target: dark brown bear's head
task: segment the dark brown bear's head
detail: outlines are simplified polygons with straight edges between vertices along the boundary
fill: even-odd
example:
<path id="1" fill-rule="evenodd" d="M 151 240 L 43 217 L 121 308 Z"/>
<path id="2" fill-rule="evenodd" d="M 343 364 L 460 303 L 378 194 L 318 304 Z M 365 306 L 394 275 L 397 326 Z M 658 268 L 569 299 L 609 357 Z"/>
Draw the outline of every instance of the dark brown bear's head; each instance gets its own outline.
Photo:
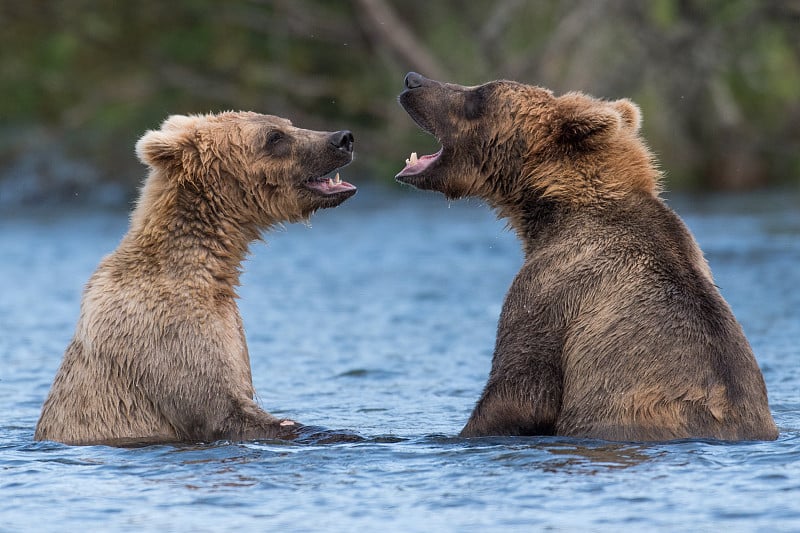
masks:
<path id="1" fill-rule="evenodd" d="M 395 179 L 418 188 L 440 191 L 450 198 L 473 196 L 482 197 L 495 207 L 516 205 L 530 197 L 547 197 L 582 203 L 623 195 L 633 190 L 644 190 L 657 194 L 659 176 L 650 153 L 639 136 L 640 110 L 629 100 L 603 101 L 578 93 L 569 93 L 556 98 L 548 89 L 502 80 L 471 87 L 433 81 L 413 72 L 405 77 L 405 90 L 399 95 L 399 102 L 417 124 L 439 140 L 441 148 L 437 153 L 420 157 L 413 153 Z"/>
<path id="2" fill-rule="evenodd" d="M 137 156 L 168 184 L 172 184 L 182 195 L 207 201 L 228 217 L 263 227 L 286 221 L 291 222 L 305 219 L 317 209 L 335 207 L 356 193 L 356 187 L 331 174 L 353 160 L 353 136 L 349 131 L 321 132 L 297 128 L 288 120 L 279 117 L 247 112 L 226 112 L 215 115 L 170 116 L 159 130 L 148 131 L 138 142 L 136 148 Z"/>

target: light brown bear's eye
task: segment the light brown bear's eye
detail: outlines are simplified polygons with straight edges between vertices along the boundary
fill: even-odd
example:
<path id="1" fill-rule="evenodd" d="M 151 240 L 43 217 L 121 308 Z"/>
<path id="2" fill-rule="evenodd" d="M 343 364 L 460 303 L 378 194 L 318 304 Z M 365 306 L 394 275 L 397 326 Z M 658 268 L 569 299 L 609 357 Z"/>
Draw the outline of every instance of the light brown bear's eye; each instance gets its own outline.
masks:
<path id="1" fill-rule="evenodd" d="M 291 137 L 283 131 L 277 130 L 272 130 L 267 135 L 265 140 L 264 151 L 272 157 L 285 157 L 291 154 Z"/>

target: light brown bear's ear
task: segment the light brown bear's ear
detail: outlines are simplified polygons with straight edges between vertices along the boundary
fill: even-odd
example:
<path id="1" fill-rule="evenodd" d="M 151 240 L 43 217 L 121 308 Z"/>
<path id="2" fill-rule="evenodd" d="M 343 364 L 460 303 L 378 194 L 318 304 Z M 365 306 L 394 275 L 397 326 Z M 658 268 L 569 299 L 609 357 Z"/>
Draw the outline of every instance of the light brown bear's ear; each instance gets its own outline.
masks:
<path id="1" fill-rule="evenodd" d="M 136 153 L 141 162 L 154 168 L 170 166 L 181 162 L 187 149 L 191 149 L 195 120 L 191 117 L 175 115 L 168 118 L 162 125 L 161 130 L 151 130 L 145 133 L 136 144 Z"/>
<path id="2" fill-rule="evenodd" d="M 555 132 L 559 144 L 577 149 L 584 148 L 590 148 L 606 140 L 619 130 L 622 118 L 619 112 L 600 102 L 579 93 L 568 93 L 556 99 L 558 107 L 554 134 Z"/>
<path id="3" fill-rule="evenodd" d="M 641 126 L 641 112 L 639 107 L 629 99 L 621 99 L 610 103 L 620 114 L 622 118 L 624 126 L 634 132 L 638 132 Z"/>

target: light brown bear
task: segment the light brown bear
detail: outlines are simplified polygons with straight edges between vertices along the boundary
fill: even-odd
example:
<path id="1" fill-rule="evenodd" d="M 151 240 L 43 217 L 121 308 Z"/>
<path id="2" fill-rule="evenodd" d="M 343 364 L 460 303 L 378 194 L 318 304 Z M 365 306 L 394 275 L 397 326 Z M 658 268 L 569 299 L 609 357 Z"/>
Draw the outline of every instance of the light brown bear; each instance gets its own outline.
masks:
<path id="1" fill-rule="evenodd" d="M 295 128 L 287 119 L 248 112 L 228 112 L 215 115 L 169 117 L 158 131 L 148 131 L 136 144 L 136 154 L 150 169 L 127 232 L 117 249 L 102 261 L 86 286 L 75 335 L 65 354 L 37 426 L 34 439 L 76 444 L 127 444 L 165 442 L 295 438 L 301 425 L 274 417 L 255 404 L 249 357 L 235 291 L 249 244 L 274 224 L 305 220 L 317 209 L 337 206 L 357 192 L 352 184 L 325 176 L 353 160 L 353 135 L 348 131 L 329 133 Z"/>
<path id="2" fill-rule="evenodd" d="M 473 87 L 442 83 L 409 72 L 399 101 L 416 123 L 437 138 L 443 147 L 434 155 L 410 158 L 396 179 L 419 188 L 440 191 L 450 198 L 481 197 L 511 224 L 524 246 L 524 264 L 507 293 L 499 323 L 491 372 L 485 389 L 461 435 L 558 435 L 626 441 L 656 441 L 685 438 L 737 440 L 776 439 L 778 432 L 769 409 L 764 380 L 743 331 L 719 292 L 700 249 L 679 217 L 659 198 L 659 170 L 639 134 L 640 112 L 630 100 L 602 101 L 575 92 L 556 97 L 549 90 L 508 81 L 496 81 Z"/>

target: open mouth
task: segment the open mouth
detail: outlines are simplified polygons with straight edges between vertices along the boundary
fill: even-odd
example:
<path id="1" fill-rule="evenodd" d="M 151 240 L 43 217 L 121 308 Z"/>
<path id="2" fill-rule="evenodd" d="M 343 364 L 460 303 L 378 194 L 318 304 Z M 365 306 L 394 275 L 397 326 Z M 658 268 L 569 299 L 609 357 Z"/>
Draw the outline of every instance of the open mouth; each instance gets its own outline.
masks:
<path id="1" fill-rule="evenodd" d="M 417 74 L 410 72 L 405 81 L 405 90 L 399 95 L 398 100 L 400 104 L 414 122 L 425 132 L 431 135 L 439 141 L 442 146 L 436 153 L 419 156 L 414 151 L 405 161 L 405 166 L 395 177 L 396 181 L 420 187 L 425 180 L 433 178 L 436 173 L 434 169 L 438 165 L 442 165 L 451 154 L 449 149 L 445 155 L 444 144 L 441 140 L 427 111 L 419 111 L 426 106 L 424 99 L 425 91 L 420 79 L 425 80 Z"/>
<path id="2" fill-rule="evenodd" d="M 441 148 L 436 153 L 429 155 L 425 155 L 418 157 L 416 152 L 411 153 L 410 157 L 405 161 L 406 165 L 396 176 L 396 178 L 407 176 L 412 176 L 420 174 L 424 172 L 436 162 L 438 161 L 443 152 L 443 148 Z"/>
<path id="3" fill-rule="evenodd" d="M 338 170 L 334 177 L 325 177 L 313 178 L 306 181 L 302 184 L 308 189 L 324 196 L 329 196 L 344 193 L 353 193 L 358 189 L 353 185 L 345 181 L 341 180 Z"/>

